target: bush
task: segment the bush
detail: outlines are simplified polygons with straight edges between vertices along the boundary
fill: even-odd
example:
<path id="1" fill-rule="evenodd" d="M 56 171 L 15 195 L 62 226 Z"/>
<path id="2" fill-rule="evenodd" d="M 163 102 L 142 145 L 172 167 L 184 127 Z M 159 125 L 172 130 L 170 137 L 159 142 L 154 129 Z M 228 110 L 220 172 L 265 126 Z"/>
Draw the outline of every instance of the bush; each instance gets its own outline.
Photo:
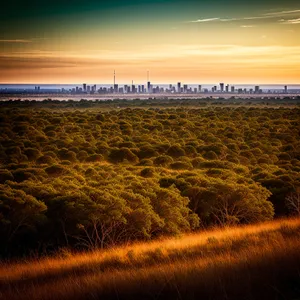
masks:
<path id="1" fill-rule="evenodd" d="M 10 180 L 12 181 L 14 180 L 14 176 L 13 175 L 10 171 L 6 169 L 2 169 L 1 171 L 0 169 L 0 184 L 6 183 L 5 182 L 6 180 Z"/>
<path id="2" fill-rule="evenodd" d="M 159 156 L 155 158 L 153 162 L 155 165 L 164 166 L 168 165 L 169 163 L 173 162 L 173 160 L 170 156 L 164 155 L 163 156 Z"/>
<path id="3" fill-rule="evenodd" d="M 209 152 L 205 152 L 203 155 L 204 158 L 211 160 L 217 160 L 218 158 L 217 154 L 213 151 L 207 151 Z"/>
<path id="4" fill-rule="evenodd" d="M 55 163 L 55 161 L 52 156 L 47 155 L 43 155 L 39 157 L 36 161 L 36 163 L 41 164 L 51 164 Z"/>
<path id="5" fill-rule="evenodd" d="M 140 160 L 140 161 L 139 165 L 142 166 L 152 166 L 153 165 L 153 161 L 149 159 L 144 159 Z"/>
<path id="6" fill-rule="evenodd" d="M 167 155 L 168 155 L 175 158 L 182 156 L 185 156 L 186 154 L 184 150 L 178 145 L 172 145 L 167 151 Z"/>
<path id="7" fill-rule="evenodd" d="M 28 148 L 24 150 L 24 154 L 27 156 L 28 160 L 32 161 L 37 159 L 37 158 L 41 156 L 41 152 L 37 149 L 32 148 Z"/>
<path id="8" fill-rule="evenodd" d="M 141 174 L 142 177 L 153 177 L 154 173 L 154 172 L 153 168 L 146 168 L 142 170 L 140 174 Z"/>
<path id="9" fill-rule="evenodd" d="M 48 167 L 45 169 L 46 173 L 50 176 L 59 176 L 66 173 L 66 168 L 62 166 L 58 165 L 53 165 L 49 167 Z"/>
<path id="10" fill-rule="evenodd" d="M 126 148 L 122 148 L 120 149 L 112 149 L 110 155 L 109 153 L 109 158 L 112 162 L 116 163 L 120 163 L 126 161 L 130 162 L 135 163 L 138 161 L 138 158 L 130 149 Z"/>

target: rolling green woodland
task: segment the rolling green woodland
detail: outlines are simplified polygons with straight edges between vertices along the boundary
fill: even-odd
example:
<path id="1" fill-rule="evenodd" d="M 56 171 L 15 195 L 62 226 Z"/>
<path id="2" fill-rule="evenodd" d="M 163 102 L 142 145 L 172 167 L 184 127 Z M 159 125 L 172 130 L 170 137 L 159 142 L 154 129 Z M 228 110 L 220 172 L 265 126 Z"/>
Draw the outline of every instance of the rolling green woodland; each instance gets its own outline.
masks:
<path id="1" fill-rule="evenodd" d="M 260 222 L 279 217 L 300 214 L 300 141 L 299 136 L 300 122 L 300 109 L 295 107 L 226 106 L 147 107 L 133 106 L 125 108 L 95 107 L 91 108 L 69 107 L 65 105 L 11 105 L 1 103 L 0 116 L 0 258 L 49 254 L 65 248 L 79 250 L 103 248 L 139 240 L 146 241 L 153 238 L 184 233 L 210 227 Z"/>

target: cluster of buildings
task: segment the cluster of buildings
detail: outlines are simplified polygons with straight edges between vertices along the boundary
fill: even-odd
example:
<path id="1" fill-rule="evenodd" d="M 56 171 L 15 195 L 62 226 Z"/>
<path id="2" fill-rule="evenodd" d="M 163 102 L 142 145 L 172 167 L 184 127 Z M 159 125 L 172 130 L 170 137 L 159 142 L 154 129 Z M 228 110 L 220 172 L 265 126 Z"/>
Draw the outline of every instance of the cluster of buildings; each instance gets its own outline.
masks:
<path id="1" fill-rule="evenodd" d="M 252 88 L 236 88 L 235 86 L 225 85 L 224 83 L 220 83 L 219 86 L 213 86 L 209 89 L 207 88 L 203 88 L 202 85 L 192 86 L 179 82 L 175 85 L 170 84 L 166 87 L 158 86 L 160 85 L 154 86 L 149 80 L 146 85 L 135 85 L 135 84 L 120 86 L 115 83 L 109 87 L 101 87 L 100 86 L 98 90 L 96 84 L 91 86 L 84 83 L 82 87 L 78 87 L 70 89 L 71 90 L 62 89 L 62 93 L 83 94 L 96 94 L 94 93 L 103 94 L 165 94 L 189 94 L 212 93 L 251 94 L 262 94 L 263 90 L 259 86 L 255 86 Z M 288 93 L 288 89 L 285 85 L 282 91 L 281 89 L 281 93 Z M 272 93 L 271 91 L 268 92 Z"/>

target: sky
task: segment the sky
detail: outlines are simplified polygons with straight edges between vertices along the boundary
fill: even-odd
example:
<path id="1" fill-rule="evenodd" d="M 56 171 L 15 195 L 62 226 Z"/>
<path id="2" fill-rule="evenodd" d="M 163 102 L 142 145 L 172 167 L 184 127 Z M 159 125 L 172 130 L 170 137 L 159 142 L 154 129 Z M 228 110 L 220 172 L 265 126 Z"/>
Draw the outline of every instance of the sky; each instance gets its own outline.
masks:
<path id="1" fill-rule="evenodd" d="M 152 83 L 175 83 L 179 81 L 186 83 L 216 83 L 223 82 L 231 84 L 300 84 L 300 2 L 293 0 L 253 0 L 249 1 L 219 0 L 202 1 L 198 0 L 114 0 L 108 1 L 84 0 L 46 0 L 14 0 L 7 3 L 2 8 L 0 14 L 0 83 L 47 83 L 51 84 L 64 83 L 112 83 L 115 69 L 117 83 L 146 83 L 148 70 Z"/>

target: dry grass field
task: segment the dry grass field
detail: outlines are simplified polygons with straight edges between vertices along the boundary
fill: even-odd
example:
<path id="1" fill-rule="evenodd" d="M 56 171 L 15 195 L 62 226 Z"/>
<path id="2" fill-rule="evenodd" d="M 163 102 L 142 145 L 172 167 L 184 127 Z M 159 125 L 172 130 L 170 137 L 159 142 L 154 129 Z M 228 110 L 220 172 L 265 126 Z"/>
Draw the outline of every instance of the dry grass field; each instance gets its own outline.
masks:
<path id="1" fill-rule="evenodd" d="M 0 299 L 145 299 L 300 299 L 300 219 L 284 219 L 275 221 L 248 226 L 214 229 L 194 234 L 185 235 L 175 238 L 166 238 L 155 241 L 135 244 L 100 251 L 81 253 L 72 253 L 62 250 L 58 256 L 22 261 L 2 263 L 0 270 Z"/>

